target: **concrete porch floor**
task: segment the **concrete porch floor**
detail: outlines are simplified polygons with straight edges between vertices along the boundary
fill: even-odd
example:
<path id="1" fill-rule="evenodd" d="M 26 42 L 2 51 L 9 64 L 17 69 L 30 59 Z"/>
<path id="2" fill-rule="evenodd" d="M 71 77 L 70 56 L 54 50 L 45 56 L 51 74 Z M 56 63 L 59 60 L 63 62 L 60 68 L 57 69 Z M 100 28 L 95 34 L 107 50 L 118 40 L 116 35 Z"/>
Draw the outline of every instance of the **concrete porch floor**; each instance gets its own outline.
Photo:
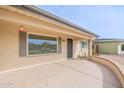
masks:
<path id="1" fill-rule="evenodd" d="M 92 62 L 85 60 L 78 60 L 72 59 L 63 62 L 49 63 L 51 64 L 42 65 L 42 66 L 40 65 L 36 67 L 33 67 L 21 70 L 4 73 L 1 73 L 0 76 L 0 87 L 33 87 L 37 88 L 38 87 L 43 88 L 41 87 L 50 88 L 88 88 L 94 88 L 92 87 L 99 88 L 108 88 L 121 87 L 120 82 L 112 71 L 102 65 Z"/>

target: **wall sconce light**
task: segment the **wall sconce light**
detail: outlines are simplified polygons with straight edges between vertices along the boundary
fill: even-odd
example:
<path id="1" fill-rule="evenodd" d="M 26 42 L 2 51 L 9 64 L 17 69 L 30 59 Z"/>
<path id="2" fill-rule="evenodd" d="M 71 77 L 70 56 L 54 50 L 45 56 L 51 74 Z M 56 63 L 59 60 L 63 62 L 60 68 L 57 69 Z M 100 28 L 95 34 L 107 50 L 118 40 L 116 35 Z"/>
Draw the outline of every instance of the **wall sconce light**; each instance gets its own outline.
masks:
<path id="1" fill-rule="evenodd" d="M 24 25 L 20 25 L 19 31 L 24 32 L 26 32 L 23 26 Z"/>

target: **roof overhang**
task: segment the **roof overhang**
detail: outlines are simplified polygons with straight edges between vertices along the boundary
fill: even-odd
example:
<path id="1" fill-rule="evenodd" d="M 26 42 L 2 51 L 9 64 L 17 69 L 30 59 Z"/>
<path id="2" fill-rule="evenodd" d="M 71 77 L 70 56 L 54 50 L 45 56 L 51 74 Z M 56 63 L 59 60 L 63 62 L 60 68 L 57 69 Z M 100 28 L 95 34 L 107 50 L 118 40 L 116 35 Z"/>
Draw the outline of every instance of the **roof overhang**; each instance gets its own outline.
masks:
<path id="1" fill-rule="evenodd" d="M 122 39 L 97 39 L 94 41 L 98 43 L 103 42 L 124 42 L 124 40 Z"/>
<path id="2" fill-rule="evenodd" d="M 95 39 L 99 36 L 95 34 L 90 32 L 85 29 L 83 29 L 65 20 L 53 15 L 49 13 L 34 6 L 27 6 L 23 5 L 25 6 L 0 6 L 0 7 L 10 11 L 12 11 L 16 13 L 22 14 L 28 17 L 31 17 L 36 19 L 41 20 L 45 22 L 47 22 L 51 24 L 53 24 L 60 27 L 67 28 L 68 30 L 72 30 L 72 31 L 80 33 L 86 36 L 92 38 L 90 39 Z"/>
<path id="3" fill-rule="evenodd" d="M 88 30 L 78 26 L 78 25 L 72 23 L 66 20 L 54 15 L 43 10 L 37 7 L 30 5 L 25 5 L 27 6 L 24 5 L 23 7 L 31 10 L 32 11 L 36 12 L 47 17 L 57 21 L 65 24 L 69 26 L 73 27 L 77 29 L 85 32 L 94 36 L 99 37 L 98 35 Z"/>

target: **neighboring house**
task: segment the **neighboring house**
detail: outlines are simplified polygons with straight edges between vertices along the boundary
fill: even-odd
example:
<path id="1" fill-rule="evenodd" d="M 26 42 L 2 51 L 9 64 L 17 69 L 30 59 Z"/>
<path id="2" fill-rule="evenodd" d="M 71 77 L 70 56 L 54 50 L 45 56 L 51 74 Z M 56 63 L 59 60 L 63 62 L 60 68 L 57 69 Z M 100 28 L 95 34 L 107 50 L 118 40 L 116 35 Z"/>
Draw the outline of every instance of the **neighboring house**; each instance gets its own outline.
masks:
<path id="1" fill-rule="evenodd" d="M 24 6 L 0 6 L 0 61 L 1 67 L 0 69 L 5 66 L 5 67 L 10 68 L 28 65 L 31 64 L 41 63 L 46 62 L 51 62 L 55 61 L 64 60 L 68 58 L 76 58 L 79 56 L 88 56 L 92 55 L 92 41 L 96 39 L 97 35 L 88 31 L 87 30 L 82 28 L 63 19 L 49 13 L 38 8 L 34 6 L 28 6 L 22 5 Z"/>
<path id="2" fill-rule="evenodd" d="M 98 45 L 98 52 L 101 54 L 124 54 L 124 40 L 122 39 L 111 39 L 107 38 L 109 39 L 105 38 L 107 39 L 97 39 L 95 42 L 96 45 Z"/>

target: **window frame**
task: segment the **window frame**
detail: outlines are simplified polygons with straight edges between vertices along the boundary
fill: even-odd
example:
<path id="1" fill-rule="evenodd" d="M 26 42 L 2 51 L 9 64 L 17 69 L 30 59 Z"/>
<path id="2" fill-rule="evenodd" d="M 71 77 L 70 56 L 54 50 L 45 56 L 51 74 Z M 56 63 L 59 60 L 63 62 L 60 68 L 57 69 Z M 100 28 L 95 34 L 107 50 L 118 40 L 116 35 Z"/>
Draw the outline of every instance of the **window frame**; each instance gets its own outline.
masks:
<path id="1" fill-rule="evenodd" d="M 40 56 L 45 55 L 58 54 L 58 36 L 48 35 L 47 34 L 35 33 L 27 32 L 27 56 Z M 43 36 L 56 38 L 57 42 L 57 46 L 56 53 L 48 53 L 40 54 L 36 54 L 30 55 L 29 52 L 29 36 L 30 34 L 35 35 Z"/>

